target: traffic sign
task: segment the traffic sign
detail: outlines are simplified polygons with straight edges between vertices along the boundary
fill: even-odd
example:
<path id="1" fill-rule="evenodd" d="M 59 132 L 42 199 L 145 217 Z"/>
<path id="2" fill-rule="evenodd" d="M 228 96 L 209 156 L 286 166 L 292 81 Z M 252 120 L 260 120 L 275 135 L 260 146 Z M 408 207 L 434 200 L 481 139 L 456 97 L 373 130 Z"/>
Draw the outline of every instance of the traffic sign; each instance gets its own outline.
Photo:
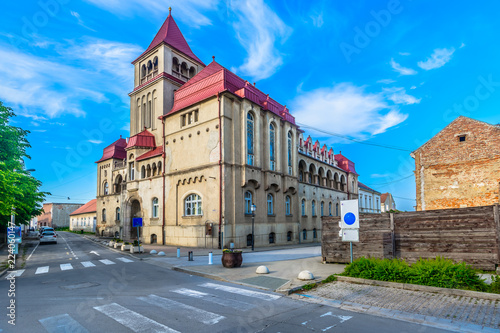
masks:
<path id="1" fill-rule="evenodd" d="M 359 217 L 358 204 L 358 200 L 346 200 L 341 202 L 341 229 L 359 229 Z"/>
<path id="2" fill-rule="evenodd" d="M 141 218 L 133 218 L 133 227 L 142 227 L 143 225 L 143 219 Z"/>
<path id="3" fill-rule="evenodd" d="M 359 242 L 359 229 L 343 229 L 341 230 L 342 234 L 342 241 L 345 242 Z"/>

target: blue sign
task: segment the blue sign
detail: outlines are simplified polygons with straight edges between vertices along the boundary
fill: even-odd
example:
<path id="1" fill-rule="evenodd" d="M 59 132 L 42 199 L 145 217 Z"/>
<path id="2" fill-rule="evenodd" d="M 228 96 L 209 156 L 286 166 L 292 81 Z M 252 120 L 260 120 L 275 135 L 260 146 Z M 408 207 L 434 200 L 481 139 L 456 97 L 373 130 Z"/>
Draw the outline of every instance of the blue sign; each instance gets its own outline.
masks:
<path id="1" fill-rule="evenodd" d="M 143 219 L 141 218 L 133 218 L 133 227 L 142 227 L 143 225 Z"/>
<path id="2" fill-rule="evenodd" d="M 350 212 L 346 214 L 345 213 L 344 220 L 345 224 L 349 225 L 353 225 L 356 221 L 356 215 Z"/>

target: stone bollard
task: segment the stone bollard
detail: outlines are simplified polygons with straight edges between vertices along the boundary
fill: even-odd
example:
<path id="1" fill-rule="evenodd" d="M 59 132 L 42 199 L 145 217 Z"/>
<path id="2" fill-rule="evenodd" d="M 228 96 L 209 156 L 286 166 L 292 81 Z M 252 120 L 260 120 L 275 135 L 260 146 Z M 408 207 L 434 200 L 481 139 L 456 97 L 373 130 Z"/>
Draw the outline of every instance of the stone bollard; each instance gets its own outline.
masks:
<path id="1" fill-rule="evenodd" d="M 161 251 L 158 253 L 158 256 L 165 256 L 165 252 Z"/>
<path id="2" fill-rule="evenodd" d="M 257 274 L 269 274 L 269 269 L 265 266 L 259 266 L 256 271 Z"/>
<path id="3" fill-rule="evenodd" d="M 306 271 L 301 271 L 298 276 L 298 279 L 301 280 L 313 280 L 314 278 L 313 274 L 311 272 L 304 270 Z"/>
<path id="4" fill-rule="evenodd" d="M 150 254 L 157 254 L 157 251 L 153 249 L 153 250 L 150 251 Z"/>

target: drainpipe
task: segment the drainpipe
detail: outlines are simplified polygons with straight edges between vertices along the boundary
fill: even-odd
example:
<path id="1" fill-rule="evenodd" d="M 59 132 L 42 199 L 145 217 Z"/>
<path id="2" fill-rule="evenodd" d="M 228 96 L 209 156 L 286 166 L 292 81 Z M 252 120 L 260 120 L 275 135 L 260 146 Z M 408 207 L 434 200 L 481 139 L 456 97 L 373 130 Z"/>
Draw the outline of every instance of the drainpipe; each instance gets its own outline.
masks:
<path id="1" fill-rule="evenodd" d="M 219 128 L 219 230 L 221 233 L 221 248 L 225 247 L 224 246 L 224 227 L 222 223 L 222 198 L 223 192 L 222 173 L 223 175 L 222 168 L 222 137 L 221 114 L 221 103 L 220 94 L 218 91 L 217 95 L 218 105 Z"/>
<path id="2" fill-rule="evenodd" d="M 165 225 L 165 170 L 166 162 L 165 164 L 166 159 L 165 148 L 166 147 L 165 136 L 164 118 L 162 116 L 162 131 L 163 145 L 162 150 L 163 148 L 162 159 L 163 160 L 162 167 L 163 165 L 162 172 L 163 183 L 162 192 L 162 243 L 164 246 L 166 242 Z"/>

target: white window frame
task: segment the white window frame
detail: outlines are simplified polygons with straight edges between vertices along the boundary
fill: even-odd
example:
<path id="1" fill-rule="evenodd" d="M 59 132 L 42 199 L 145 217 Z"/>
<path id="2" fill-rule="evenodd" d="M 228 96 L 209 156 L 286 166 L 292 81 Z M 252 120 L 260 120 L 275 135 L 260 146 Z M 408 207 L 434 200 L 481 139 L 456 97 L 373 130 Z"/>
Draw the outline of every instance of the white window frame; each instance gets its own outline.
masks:
<path id="1" fill-rule="evenodd" d="M 271 193 L 267 194 L 267 214 L 270 215 L 274 215 L 274 197 Z"/>
<path id="2" fill-rule="evenodd" d="M 159 214 L 159 201 L 156 197 L 152 199 L 152 217 L 154 218 L 158 218 Z"/>
<path id="3" fill-rule="evenodd" d="M 202 208 L 202 198 L 198 194 L 194 193 L 189 195 L 184 199 L 184 216 L 199 216 L 203 215 Z"/>

